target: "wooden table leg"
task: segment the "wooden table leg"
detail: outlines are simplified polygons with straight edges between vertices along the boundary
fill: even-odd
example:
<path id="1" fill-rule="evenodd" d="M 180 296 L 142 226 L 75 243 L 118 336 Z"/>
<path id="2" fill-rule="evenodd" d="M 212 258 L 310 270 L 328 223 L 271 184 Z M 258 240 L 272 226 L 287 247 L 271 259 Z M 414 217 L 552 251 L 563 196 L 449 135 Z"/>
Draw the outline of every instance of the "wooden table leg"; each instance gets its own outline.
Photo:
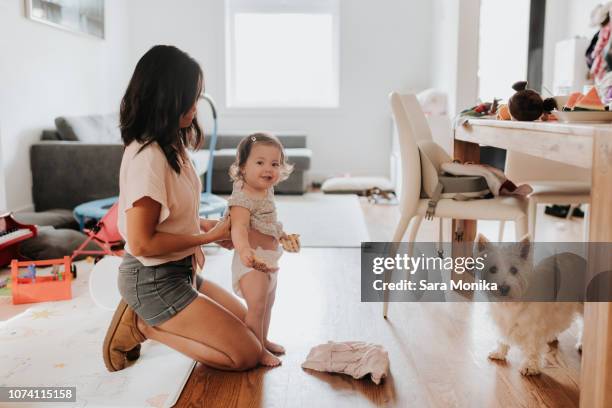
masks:
<path id="1" fill-rule="evenodd" d="M 477 221 L 473 220 L 463 220 L 453 219 L 452 224 L 452 258 L 460 257 L 472 256 L 471 245 L 467 246 L 466 244 L 473 243 L 476 237 L 477 225 Z M 480 159 L 480 146 L 474 143 L 466 142 L 454 139 L 454 143 L 453 158 L 462 162 L 468 162 L 479 163 Z M 465 282 L 473 282 L 474 278 L 473 274 L 467 273 L 459 274 L 454 271 L 451 274 L 451 279 L 454 281 L 461 279 Z M 469 300 L 473 298 L 473 291 L 460 291 L 456 291 Z"/>
<path id="2" fill-rule="evenodd" d="M 581 369 L 580 406 L 584 408 L 603 408 L 612 406 L 612 302 L 592 302 L 585 304 L 585 310 L 582 363 Z M 612 137 L 604 135 L 596 135 L 593 144 L 593 156 L 589 242 L 612 242 Z M 589 258 L 589 269 L 595 268 L 602 272 L 607 265 L 594 265 Z"/>

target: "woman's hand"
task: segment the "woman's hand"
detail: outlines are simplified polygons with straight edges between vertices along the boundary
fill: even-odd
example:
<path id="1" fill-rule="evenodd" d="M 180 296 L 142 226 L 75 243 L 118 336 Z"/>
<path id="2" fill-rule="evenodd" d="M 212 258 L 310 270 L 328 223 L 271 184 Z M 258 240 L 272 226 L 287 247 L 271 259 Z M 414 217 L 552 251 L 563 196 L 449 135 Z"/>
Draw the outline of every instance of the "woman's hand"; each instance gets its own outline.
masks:
<path id="1" fill-rule="evenodd" d="M 228 219 L 222 220 L 216 223 L 210 230 L 205 233 L 201 235 L 205 244 L 207 243 L 221 241 L 226 241 L 231 239 L 230 231 L 231 223 L 229 217 Z"/>
<path id="2" fill-rule="evenodd" d="M 204 218 L 200 218 L 200 228 L 203 232 L 207 232 L 213 228 L 219 221 L 217 220 L 213 220 Z"/>
<path id="3" fill-rule="evenodd" d="M 230 240 L 222 240 L 224 241 L 220 241 L 216 242 L 216 244 L 226 249 L 230 250 L 234 249 L 234 246 L 232 241 Z"/>
<path id="4" fill-rule="evenodd" d="M 200 221 L 200 227 L 203 232 L 207 232 L 214 228 L 220 221 L 218 220 L 213 220 L 201 218 Z M 217 241 L 216 244 L 226 249 L 230 250 L 234 249 L 233 243 L 230 238 L 227 240 Z M 231 225 L 231 220 L 230 223 Z"/>

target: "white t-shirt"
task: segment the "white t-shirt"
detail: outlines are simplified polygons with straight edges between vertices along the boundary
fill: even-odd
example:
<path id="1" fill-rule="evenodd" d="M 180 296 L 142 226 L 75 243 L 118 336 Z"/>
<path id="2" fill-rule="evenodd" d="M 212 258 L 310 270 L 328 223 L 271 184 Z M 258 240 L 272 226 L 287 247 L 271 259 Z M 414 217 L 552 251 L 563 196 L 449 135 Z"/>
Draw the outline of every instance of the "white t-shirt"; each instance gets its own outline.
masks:
<path id="1" fill-rule="evenodd" d="M 156 231 L 177 234 L 195 235 L 201 233 L 200 228 L 199 209 L 202 186 L 200 181 L 190 160 L 181 164 L 181 171 L 180 175 L 175 172 L 169 164 L 162 150 L 156 142 L 152 143 L 139 152 L 142 144 L 134 141 L 125 148 L 120 168 L 118 230 L 126 242 L 125 250 L 130 253 L 130 243 L 128 239 L 126 217 L 126 211 L 132 208 L 134 203 L 143 197 L 147 196 L 161 204 L 161 210 Z M 195 260 L 201 268 L 204 262 L 204 256 L 201 248 L 197 247 L 154 257 L 136 257 L 144 266 L 153 266 L 168 262 L 182 259 L 190 255 L 195 255 Z"/>

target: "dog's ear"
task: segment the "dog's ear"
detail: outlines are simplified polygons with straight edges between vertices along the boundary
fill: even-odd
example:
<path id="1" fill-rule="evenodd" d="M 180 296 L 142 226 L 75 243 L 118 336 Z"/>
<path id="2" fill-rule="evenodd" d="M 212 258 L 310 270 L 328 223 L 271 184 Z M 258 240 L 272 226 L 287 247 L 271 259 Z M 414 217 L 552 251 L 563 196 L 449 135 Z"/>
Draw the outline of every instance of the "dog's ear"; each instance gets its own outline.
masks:
<path id="1" fill-rule="evenodd" d="M 480 252 L 484 251 L 486 247 L 490 242 L 482 233 L 479 233 L 476 240 L 477 242 L 477 248 L 478 252 Z"/>
<path id="2" fill-rule="evenodd" d="M 526 259 L 529 257 L 529 254 L 531 250 L 531 243 L 529 237 L 529 235 L 527 235 L 520 241 L 519 245 L 520 253 L 521 258 Z"/>

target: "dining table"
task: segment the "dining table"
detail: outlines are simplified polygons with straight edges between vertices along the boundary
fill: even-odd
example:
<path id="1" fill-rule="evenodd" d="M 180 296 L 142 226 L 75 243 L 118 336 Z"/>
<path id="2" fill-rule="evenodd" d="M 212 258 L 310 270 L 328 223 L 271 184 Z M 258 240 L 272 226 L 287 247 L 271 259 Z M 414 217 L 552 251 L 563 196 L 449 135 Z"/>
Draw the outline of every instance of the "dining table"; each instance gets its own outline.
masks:
<path id="1" fill-rule="evenodd" d="M 480 163 L 480 146 L 488 146 L 509 150 L 589 169 L 591 173 L 591 189 L 589 213 L 588 239 L 589 243 L 612 243 L 612 123 L 564 123 L 557 121 L 537 121 L 529 122 L 470 118 L 457 125 L 454 130 L 453 158 L 462 162 Z M 612 407 L 612 302 L 585 302 L 580 389 L 580 407 L 587 408 Z M 453 234 L 453 241 L 474 241 L 478 222 L 467 220 L 453 220 L 453 232 L 461 224 L 461 234 Z M 602 256 L 588 249 L 588 268 L 590 272 L 612 270 L 609 256 Z M 612 285 L 609 277 L 603 285 Z M 607 293 L 612 293 L 612 287 L 606 287 Z"/>

